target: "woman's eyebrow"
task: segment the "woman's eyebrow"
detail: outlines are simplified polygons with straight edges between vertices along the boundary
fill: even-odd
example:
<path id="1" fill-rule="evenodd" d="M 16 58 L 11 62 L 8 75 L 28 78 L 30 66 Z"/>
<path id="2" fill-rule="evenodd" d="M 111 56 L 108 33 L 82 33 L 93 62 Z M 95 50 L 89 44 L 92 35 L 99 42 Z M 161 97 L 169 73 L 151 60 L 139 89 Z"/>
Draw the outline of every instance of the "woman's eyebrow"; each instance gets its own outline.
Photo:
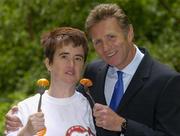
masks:
<path id="1" fill-rule="evenodd" d="M 67 55 L 71 53 L 66 52 L 62 52 L 58 54 L 61 55 Z"/>

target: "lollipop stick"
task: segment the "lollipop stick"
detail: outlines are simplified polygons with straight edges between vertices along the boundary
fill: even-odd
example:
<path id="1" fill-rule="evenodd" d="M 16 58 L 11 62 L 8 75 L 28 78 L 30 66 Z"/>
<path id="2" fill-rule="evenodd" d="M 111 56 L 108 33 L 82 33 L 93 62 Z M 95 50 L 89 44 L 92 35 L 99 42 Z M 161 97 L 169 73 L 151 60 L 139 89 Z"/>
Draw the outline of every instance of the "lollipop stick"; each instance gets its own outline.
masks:
<path id="1" fill-rule="evenodd" d="M 44 79 L 39 79 L 37 82 L 38 88 L 39 86 L 38 92 L 40 95 L 38 103 L 38 107 L 37 111 L 40 112 L 41 112 L 42 99 L 42 95 L 43 95 L 45 91 L 45 86 L 46 88 L 49 84 L 49 81 L 48 80 L 43 78 Z M 46 128 L 44 128 L 38 132 L 37 133 L 35 136 L 44 136 L 46 133 Z"/>
<path id="2" fill-rule="evenodd" d="M 86 93 L 90 98 L 94 106 L 95 102 L 90 93 L 89 94 L 89 90 L 87 91 L 86 92 Z"/>
<path id="3" fill-rule="evenodd" d="M 92 103 L 92 108 L 94 106 L 95 102 L 93 98 L 89 92 L 89 88 L 87 87 L 91 87 L 93 84 L 91 80 L 86 78 L 84 78 L 80 80 L 80 84 L 79 89 L 85 92 L 85 94 L 89 96 L 89 100 L 90 99 Z"/>
<path id="4" fill-rule="evenodd" d="M 42 94 L 40 94 L 40 96 L 38 104 L 38 110 L 36 111 L 41 112 L 41 106 L 42 98 Z"/>
<path id="5" fill-rule="evenodd" d="M 38 87 L 39 86 L 38 92 L 40 95 L 39 102 L 38 103 L 38 107 L 37 111 L 40 112 L 41 111 L 42 97 L 42 96 L 45 91 L 45 87 L 49 85 L 49 81 L 47 79 L 43 78 L 41 80 L 40 78 L 37 82 Z"/>

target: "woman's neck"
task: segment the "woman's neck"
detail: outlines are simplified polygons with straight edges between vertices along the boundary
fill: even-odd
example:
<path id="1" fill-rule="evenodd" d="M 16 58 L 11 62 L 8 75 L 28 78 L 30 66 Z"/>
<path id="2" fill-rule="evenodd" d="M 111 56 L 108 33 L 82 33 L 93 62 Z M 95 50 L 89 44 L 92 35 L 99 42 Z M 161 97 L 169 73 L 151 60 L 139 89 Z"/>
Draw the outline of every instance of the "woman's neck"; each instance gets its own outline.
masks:
<path id="1" fill-rule="evenodd" d="M 75 92 L 75 85 L 70 85 L 72 86 L 68 85 L 62 84 L 55 85 L 51 84 L 48 91 L 48 94 L 53 97 L 58 98 L 62 98 L 71 97 Z"/>

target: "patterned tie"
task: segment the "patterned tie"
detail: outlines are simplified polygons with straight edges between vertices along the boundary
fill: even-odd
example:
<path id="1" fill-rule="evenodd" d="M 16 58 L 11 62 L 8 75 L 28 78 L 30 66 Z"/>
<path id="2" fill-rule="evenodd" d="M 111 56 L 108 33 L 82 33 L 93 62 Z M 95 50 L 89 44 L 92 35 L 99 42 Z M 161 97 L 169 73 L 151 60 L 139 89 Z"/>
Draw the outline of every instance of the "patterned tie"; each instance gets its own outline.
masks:
<path id="1" fill-rule="evenodd" d="M 110 104 L 110 108 L 115 111 L 117 110 L 115 109 L 117 109 L 122 97 L 124 92 L 123 89 L 123 79 L 122 78 L 123 72 L 119 71 L 117 71 L 118 77 L 118 79 L 115 85 L 113 94 L 111 100 Z"/>

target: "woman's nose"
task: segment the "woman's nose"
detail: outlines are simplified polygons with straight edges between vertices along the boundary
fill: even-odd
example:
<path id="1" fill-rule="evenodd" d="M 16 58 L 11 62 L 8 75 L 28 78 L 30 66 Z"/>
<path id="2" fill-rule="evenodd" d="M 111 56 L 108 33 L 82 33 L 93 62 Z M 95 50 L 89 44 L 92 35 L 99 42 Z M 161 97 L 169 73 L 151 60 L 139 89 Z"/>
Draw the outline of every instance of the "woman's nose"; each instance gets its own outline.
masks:
<path id="1" fill-rule="evenodd" d="M 69 62 L 71 67 L 73 67 L 75 63 L 74 60 L 75 59 L 70 59 Z"/>

